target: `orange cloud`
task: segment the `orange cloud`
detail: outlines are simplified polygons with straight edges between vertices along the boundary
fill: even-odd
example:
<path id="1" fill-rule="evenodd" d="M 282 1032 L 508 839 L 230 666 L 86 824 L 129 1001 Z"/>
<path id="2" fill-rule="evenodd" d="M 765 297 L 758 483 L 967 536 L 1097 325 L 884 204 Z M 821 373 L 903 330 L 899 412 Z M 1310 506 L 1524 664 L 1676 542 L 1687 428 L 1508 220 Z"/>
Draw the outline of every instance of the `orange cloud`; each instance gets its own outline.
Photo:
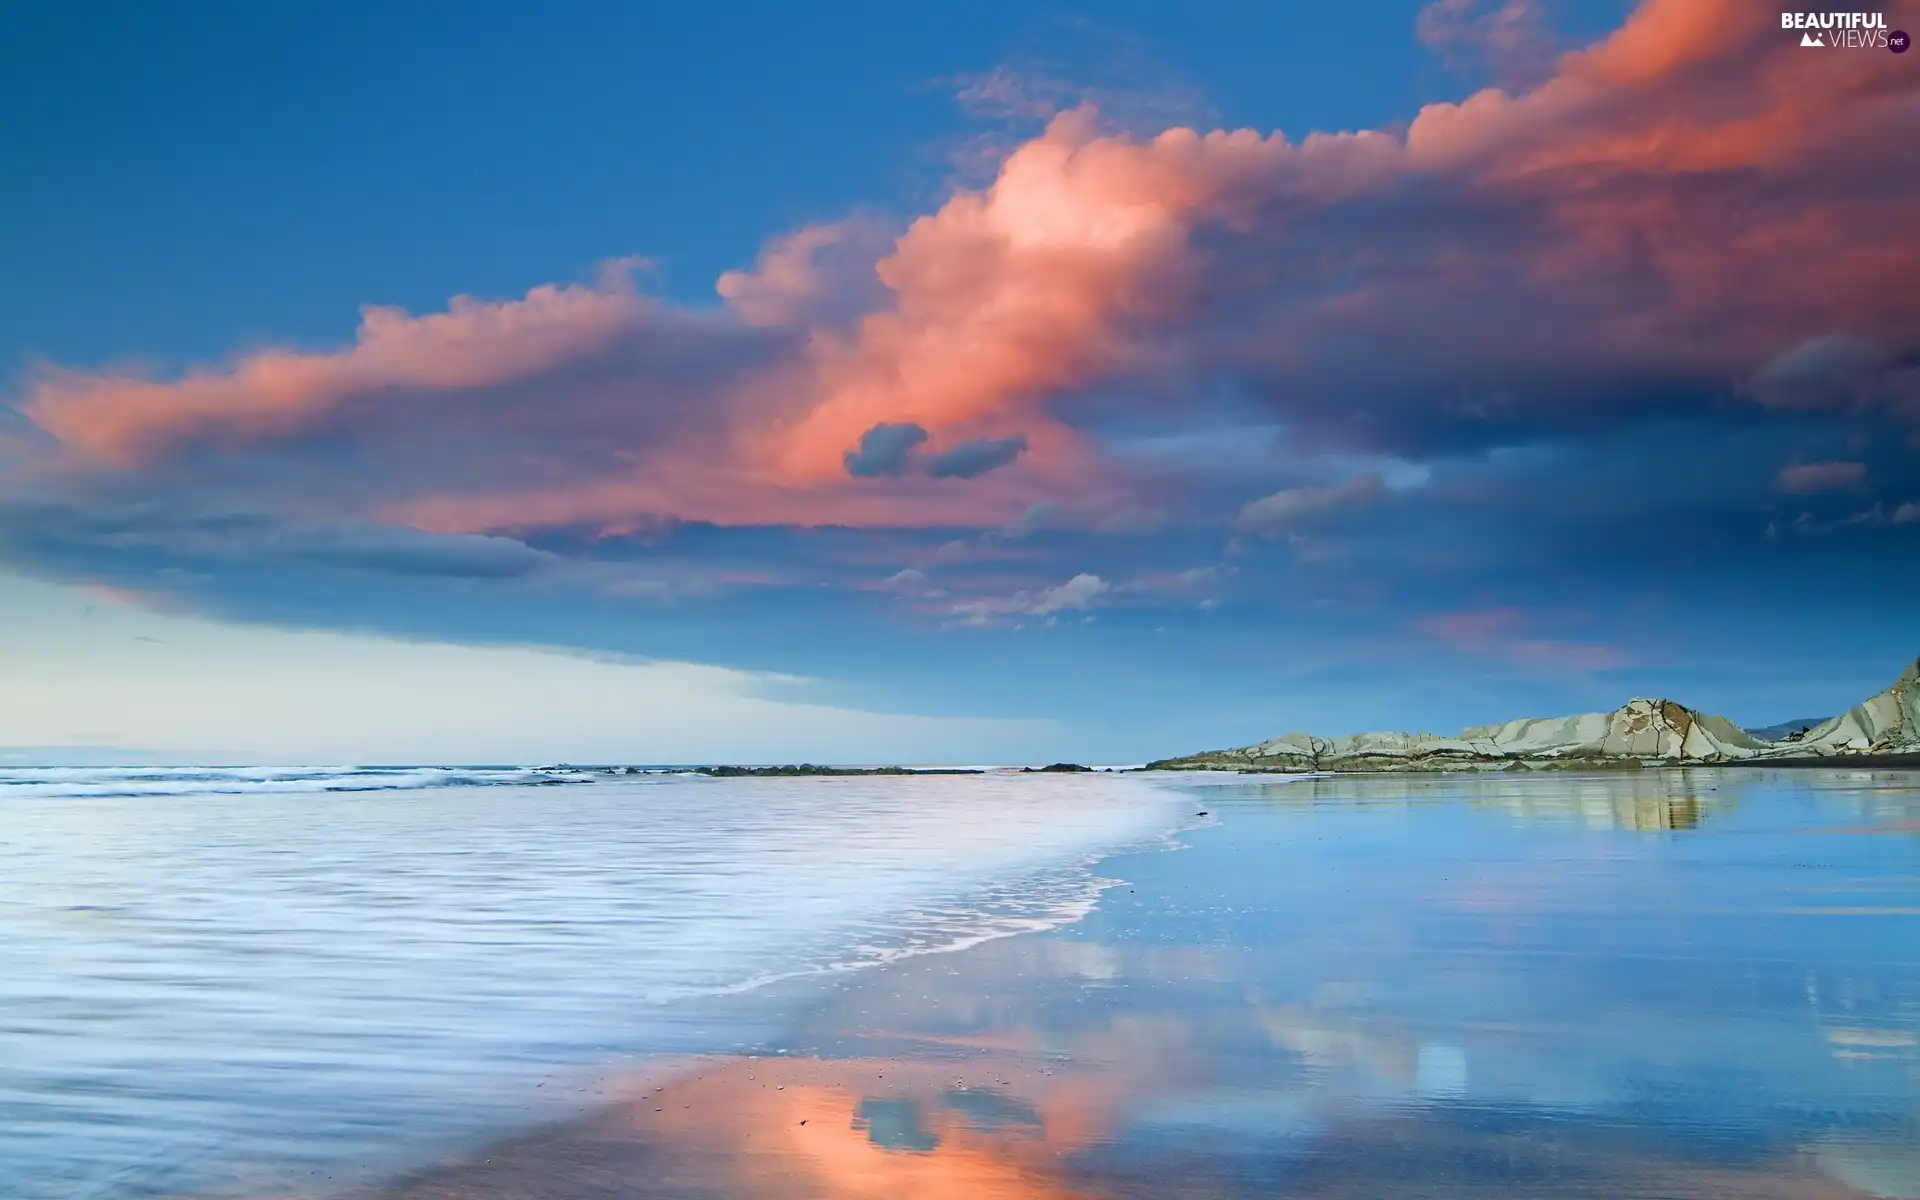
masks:
<path id="1" fill-rule="evenodd" d="M 761 252 L 753 269 L 722 272 L 714 286 L 733 312 L 748 324 L 759 326 L 803 325 L 857 314 L 860 306 L 875 303 L 879 289 L 873 275 L 873 262 L 885 253 L 890 240 L 880 224 L 857 218 L 832 223 L 808 226 L 768 242 Z"/>
<path id="2" fill-rule="evenodd" d="M 1067 451 L 1063 429 L 1035 411 L 1050 396 L 1151 363 L 1152 353 L 1139 331 L 1179 319 L 1193 282 L 1186 233 L 1202 219 L 1231 216 L 1235 197 L 1252 197 L 1244 182 L 1267 171 L 1286 144 L 1245 131 L 1207 134 L 1176 128 L 1146 142 L 1099 135 L 1094 112 L 1082 108 L 1056 117 L 1043 134 L 1014 151 L 986 191 L 963 193 L 912 225 L 876 271 L 893 296 L 891 306 L 864 319 L 851 337 L 822 337 L 812 348 L 826 394 L 788 438 L 782 462 L 796 478 L 825 482 L 839 474 L 842 454 L 864 431 L 881 422 L 902 421 L 979 437 L 1018 431 Z"/>
<path id="3" fill-rule="evenodd" d="M 1890 151 L 1920 133 L 1920 80 L 1897 55 L 1801 50 L 1770 13 L 1734 0 L 1648 0 L 1610 38 L 1562 57 L 1540 87 L 1426 106 L 1405 129 L 1304 137 L 1175 127 L 1148 138 L 1106 132 L 1088 107 L 1065 112 L 1008 156 L 985 188 L 960 190 L 889 242 L 864 220 L 807 228 L 770 243 L 754 268 L 720 277 L 724 309 L 690 312 L 638 294 L 618 268 L 592 286 L 543 286 L 508 302 L 458 298 L 441 314 L 368 308 L 352 345 L 332 353 L 269 349 L 162 382 L 127 372 L 49 371 L 34 384 L 23 411 L 64 449 L 60 470 L 137 479 L 191 461 L 194 487 L 245 489 L 456 532 L 561 523 L 620 528 L 665 517 L 742 524 L 1005 524 L 1040 502 L 1091 528 L 1108 512 L 1159 507 L 1091 431 L 1101 406 L 1180 408 L 1214 385 L 1232 386 L 1313 446 L 1334 443 L 1405 452 L 1497 436 L 1502 421 L 1545 423 L 1731 389 L 1793 348 L 1841 336 L 1891 364 L 1920 347 L 1920 239 L 1907 214 L 1920 168 Z M 927 463 L 946 463 L 964 447 L 1027 447 L 981 472 L 850 475 L 848 454 L 879 425 L 916 425 Z M 326 473 L 302 466 L 301 445 L 326 439 Z M 1507 4 L 1494 24 L 1517 27 L 1526 6 Z"/>
<path id="4" fill-rule="evenodd" d="M 352 348 L 330 354 L 271 349 L 251 353 L 229 369 L 200 369 L 172 383 L 154 383 L 126 374 L 52 370 L 35 383 L 23 411 L 39 425 L 81 454 L 126 467 L 166 453 L 181 442 L 198 437 L 234 444 L 298 432 L 325 419 L 355 395 L 378 391 L 459 392 L 532 376 L 598 348 L 649 316 L 650 305 L 630 287 L 624 263 L 612 263 L 596 286 L 539 286 L 519 300 L 490 302 L 455 296 L 446 312 L 415 317 L 395 308 L 366 306 Z"/>

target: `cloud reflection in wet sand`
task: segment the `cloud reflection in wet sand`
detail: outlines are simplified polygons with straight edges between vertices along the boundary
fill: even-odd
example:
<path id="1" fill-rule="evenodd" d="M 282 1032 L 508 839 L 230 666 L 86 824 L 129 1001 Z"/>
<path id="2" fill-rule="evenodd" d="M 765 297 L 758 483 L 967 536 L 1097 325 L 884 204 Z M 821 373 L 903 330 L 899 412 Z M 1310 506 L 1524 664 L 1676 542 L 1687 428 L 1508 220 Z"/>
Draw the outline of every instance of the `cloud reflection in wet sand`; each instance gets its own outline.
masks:
<path id="1" fill-rule="evenodd" d="M 1876 1195 L 1836 1181 L 1835 1162 L 1878 1161 L 1883 1149 L 1842 1142 L 1818 1154 L 1707 1155 L 1628 1127 L 1552 1113 L 1446 1104 L 1465 1083 L 1460 1051 L 1377 1034 L 1308 1009 L 1267 1008 L 1255 1003 L 1223 1021 L 1162 1010 L 1110 1016 L 1067 1036 L 1037 1027 L 956 1037 L 872 1036 L 885 1055 L 725 1058 L 589 1118 L 491 1147 L 470 1161 L 428 1171 L 379 1194 L 379 1200 L 602 1200 L 609 1197 L 731 1197 L 961 1200 L 967 1198 L 1233 1197 L 1276 1194 L 1330 1200 L 1359 1197 L 1735 1200 L 1855 1200 Z M 1219 1087 L 1222 1054 L 1246 1021 L 1265 1031 L 1271 1048 L 1297 1056 L 1315 1077 L 1361 1070 L 1398 1084 L 1405 1101 L 1374 1107 L 1327 1104 L 1309 1080 L 1265 1080 L 1269 1087 Z M 872 998 L 855 994 L 834 1007 L 842 1017 Z"/>
<path id="2" fill-rule="evenodd" d="M 1910 898 L 1912 872 L 1878 839 L 1819 839 L 1819 861 L 1799 836 L 1854 818 L 1906 820 L 1914 792 L 1890 786 L 1869 797 L 1843 779 L 1732 774 L 1540 781 L 1347 781 L 1210 793 L 1221 824 L 1192 834 L 1189 850 L 1120 863 L 1128 881 L 1077 929 L 901 963 L 853 980 L 801 1014 L 780 1056 L 715 1059 L 596 1115 L 501 1144 L 391 1186 L 378 1200 L 585 1200 L 609 1197 L 946 1198 L 1297 1197 L 1309 1200 L 1625 1200 L 1853 1200 L 1920 1197 L 1911 1081 L 1920 1077 L 1911 968 L 1855 915 L 1778 916 L 1781 887 Z"/>
<path id="3" fill-rule="evenodd" d="M 1519 1116 L 1492 1120 L 1446 1109 L 1351 1115 L 1320 1129 L 1306 1153 L 1259 1152 L 1282 1129 L 1276 1121 L 1253 1146 L 1226 1153 L 1202 1143 L 1168 1155 L 1134 1156 L 1116 1140 L 1118 1116 L 1145 1082 L 1120 1073 L 1047 1069 L 1048 1058 L 972 1055 L 957 1061 L 796 1058 L 727 1063 L 591 1119 L 492 1147 L 480 1159 L 426 1173 L 382 1194 L 384 1200 L 601 1200 L 608 1197 L 928 1198 L 1032 1198 L 1262 1195 L 1276 1186 L 1297 1197 L 1659 1197 L 1744 1200 L 1847 1200 L 1872 1195 L 1835 1182 L 1794 1157 L 1734 1164 L 1690 1162 L 1615 1130 Z"/>

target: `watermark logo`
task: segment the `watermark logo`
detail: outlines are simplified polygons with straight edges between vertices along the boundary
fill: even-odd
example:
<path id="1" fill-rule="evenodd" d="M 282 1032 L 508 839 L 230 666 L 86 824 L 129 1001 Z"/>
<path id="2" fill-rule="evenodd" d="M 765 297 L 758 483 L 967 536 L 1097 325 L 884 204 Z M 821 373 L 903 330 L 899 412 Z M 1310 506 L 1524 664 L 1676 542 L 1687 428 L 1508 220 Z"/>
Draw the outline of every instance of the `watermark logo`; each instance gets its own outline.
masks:
<path id="1" fill-rule="evenodd" d="M 1782 12 L 1781 29 L 1801 32 L 1799 46 L 1810 48 L 1888 49 L 1902 54 L 1911 42 L 1905 31 L 1889 31 L 1883 13 L 1855 12 Z"/>

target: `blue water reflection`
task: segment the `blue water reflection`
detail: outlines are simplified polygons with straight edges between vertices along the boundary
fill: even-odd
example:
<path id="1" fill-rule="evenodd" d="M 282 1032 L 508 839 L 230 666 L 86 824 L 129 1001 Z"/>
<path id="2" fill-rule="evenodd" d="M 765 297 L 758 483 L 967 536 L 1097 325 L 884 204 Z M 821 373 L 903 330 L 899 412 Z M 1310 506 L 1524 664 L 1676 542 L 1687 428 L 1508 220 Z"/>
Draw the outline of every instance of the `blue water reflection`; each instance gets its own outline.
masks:
<path id="1" fill-rule="evenodd" d="M 1041 1060 L 1087 1082 L 1074 1104 L 1099 1108 L 1101 1129 L 1059 1159 L 1060 1194 L 1126 1194 L 1175 1180 L 1206 1195 L 1523 1195 L 1920 1196 L 1920 790 L 1906 773 L 1677 770 L 1587 775 L 1393 776 L 1222 782 L 1195 793 L 1210 817 L 1178 853 L 1129 855 L 1103 868 L 1125 880 L 1084 923 L 1048 935 L 979 949 L 956 974 L 930 963 L 903 968 L 851 1034 L 843 1013 L 822 1015 L 816 1032 L 822 1057 L 992 1045 L 1018 1052 L 1010 1076 Z M 1027 1101 L 1048 1113 L 1047 1087 Z"/>

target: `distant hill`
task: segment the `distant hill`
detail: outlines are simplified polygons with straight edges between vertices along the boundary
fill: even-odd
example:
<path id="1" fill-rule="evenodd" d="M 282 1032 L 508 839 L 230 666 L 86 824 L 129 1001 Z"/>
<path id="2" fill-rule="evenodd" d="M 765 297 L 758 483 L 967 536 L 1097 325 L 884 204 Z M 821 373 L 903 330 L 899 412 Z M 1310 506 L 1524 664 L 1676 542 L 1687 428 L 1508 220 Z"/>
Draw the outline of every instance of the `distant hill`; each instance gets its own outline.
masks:
<path id="1" fill-rule="evenodd" d="M 1150 763 L 1147 769 L 1316 772 L 1627 768 L 1674 763 L 1716 763 L 1920 754 L 1920 661 L 1909 664 L 1890 687 L 1836 717 L 1744 730 L 1723 717 L 1696 711 L 1669 699 L 1635 698 L 1613 711 L 1552 718 L 1524 718 L 1497 725 L 1469 727 L 1456 736 L 1385 731 L 1322 738 L 1305 732 L 1292 732 L 1255 745 L 1188 755 Z"/>
<path id="2" fill-rule="evenodd" d="M 1778 723 L 1763 727 L 1746 727 L 1745 732 L 1760 740 L 1770 742 L 1782 741 L 1793 735 L 1805 733 L 1831 718 L 1803 718 Z"/>

